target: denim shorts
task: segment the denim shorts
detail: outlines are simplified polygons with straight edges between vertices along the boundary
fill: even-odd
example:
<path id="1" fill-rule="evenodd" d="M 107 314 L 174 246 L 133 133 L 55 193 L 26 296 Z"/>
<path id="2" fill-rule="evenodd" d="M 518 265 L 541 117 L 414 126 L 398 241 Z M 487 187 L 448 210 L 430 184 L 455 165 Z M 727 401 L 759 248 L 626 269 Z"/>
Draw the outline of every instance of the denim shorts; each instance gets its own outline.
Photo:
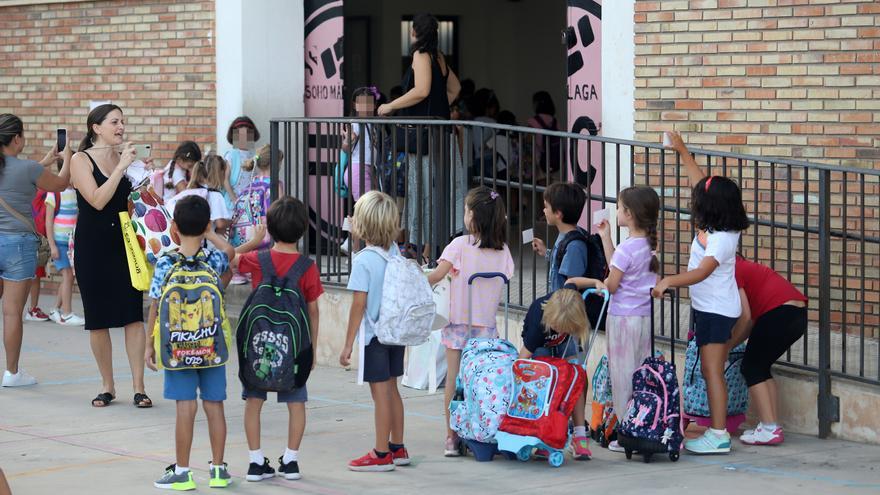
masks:
<path id="1" fill-rule="evenodd" d="M 0 279 L 12 281 L 23 281 L 33 279 L 36 272 L 38 240 L 35 234 L 29 233 L 0 233 Z"/>
<path id="2" fill-rule="evenodd" d="M 56 243 L 57 249 L 59 253 L 59 258 L 56 260 L 51 260 L 56 270 L 60 272 L 62 270 L 66 269 L 71 268 L 71 265 L 69 257 L 69 245 L 65 243 Z"/>
<path id="3" fill-rule="evenodd" d="M 304 386 L 285 392 L 277 392 L 277 403 L 304 403 L 308 401 L 307 388 L 305 384 Z M 251 398 L 266 401 L 268 393 L 266 391 L 254 390 L 243 388 L 242 395 L 243 400 L 251 399 Z"/>
<path id="4" fill-rule="evenodd" d="M 738 319 L 717 314 L 693 310 L 693 323 L 696 342 L 698 347 L 708 344 L 720 344 L 725 343 L 731 338 L 733 329 Z"/>
<path id="5" fill-rule="evenodd" d="M 180 401 L 197 400 L 197 391 L 201 392 L 199 397 L 204 401 L 221 402 L 226 400 L 226 366 L 222 365 L 217 367 L 199 369 L 179 370 L 164 370 L 164 398 L 168 400 Z"/>

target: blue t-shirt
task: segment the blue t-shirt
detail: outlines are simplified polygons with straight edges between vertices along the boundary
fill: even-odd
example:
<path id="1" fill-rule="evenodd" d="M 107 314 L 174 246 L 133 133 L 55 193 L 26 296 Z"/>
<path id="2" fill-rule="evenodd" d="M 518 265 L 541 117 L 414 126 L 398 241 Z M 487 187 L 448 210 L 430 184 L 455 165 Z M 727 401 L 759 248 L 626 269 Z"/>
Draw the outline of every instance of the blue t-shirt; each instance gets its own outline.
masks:
<path id="1" fill-rule="evenodd" d="M 382 291 L 387 261 L 378 253 L 365 249 L 358 253 L 354 258 L 347 287 L 350 291 L 367 292 L 367 304 L 363 322 L 365 333 L 364 345 L 368 345 L 375 335 L 371 322 L 378 320 L 382 297 Z M 388 252 L 387 256 L 400 256 L 399 249 L 394 243 Z"/>
<path id="2" fill-rule="evenodd" d="M 560 266 L 556 266 L 557 252 L 563 239 L 566 234 L 561 234 L 558 237 L 550 255 L 549 288 L 548 293 L 551 293 L 563 287 L 567 279 L 573 277 L 580 277 L 584 276 L 587 266 L 587 246 L 583 241 L 577 240 L 573 241 L 568 244 Z"/>
<path id="3" fill-rule="evenodd" d="M 166 254 L 157 261 L 149 292 L 149 297 L 157 300 L 161 298 L 163 289 L 163 285 L 166 277 L 174 265 L 177 259 L 176 255 Z M 206 255 L 208 265 L 220 275 L 227 271 L 229 267 L 229 261 L 228 257 L 224 252 L 209 248 L 202 248 Z"/>

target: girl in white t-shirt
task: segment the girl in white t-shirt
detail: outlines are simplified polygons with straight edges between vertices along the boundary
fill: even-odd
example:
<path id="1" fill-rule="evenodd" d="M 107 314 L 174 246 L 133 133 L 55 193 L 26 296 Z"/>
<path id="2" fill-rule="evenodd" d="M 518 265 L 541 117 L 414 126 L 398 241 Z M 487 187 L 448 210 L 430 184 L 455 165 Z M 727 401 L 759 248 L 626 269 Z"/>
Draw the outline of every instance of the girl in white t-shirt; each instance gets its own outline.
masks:
<path id="1" fill-rule="evenodd" d="M 733 328 L 741 314 L 741 303 L 735 277 L 735 260 L 741 231 L 749 227 L 749 221 L 742 203 L 741 191 L 735 182 L 725 177 L 717 176 L 705 177 L 677 134 L 672 134 L 673 142 L 681 145 L 674 148 L 680 153 L 694 187 L 692 194 L 692 220 L 698 232 L 692 243 L 687 272 L 663 278 L 653 290 L 654 297 L 661 298 L 667 288 L 689 286 L 693 313 L 693 326 L 702 364 L 701 369 L 706 380 L 712 426 L 701 437 L 685 441 L 685 448 L 692 453 L 701 454 L 728 453 L 730 449 L 730 436 L 726 429 L 727 389 L 724 374 L 724 364 L 727 357 L 727 342 L 731 337 Z"/>
<path id="2" fill-rule="evenodd" d="M 198 144 L 192 141 L 183 141 L 177 148 L 172 159 L 162 172 L 158 180 L 154 180 L 153 185 L 156 192 L 162 195 L 163 199 L 166 203 L 177 194 L 185 190 L 191 178 L 191 172 L 196 163 L 201 160 L 202 154 Z"/>
<path id="3" fill-rule="evenodd" d="M 221 237 L 225 237 L 231 222 L 231 215 L 220 189 L 222 188 L 227 169 L 227 165 L 224 159 L 215 153 L 208 153 L 203 161 L 197 162 L 193 168 L 190 181 L 187 188 L 170 199 L 167 204 L 168 211 L 173 215 L 175 205 L 181 198 L 191 195 L 199 195 L 208 201 L 211 211 L 211 217 L 215 230 Z"/>

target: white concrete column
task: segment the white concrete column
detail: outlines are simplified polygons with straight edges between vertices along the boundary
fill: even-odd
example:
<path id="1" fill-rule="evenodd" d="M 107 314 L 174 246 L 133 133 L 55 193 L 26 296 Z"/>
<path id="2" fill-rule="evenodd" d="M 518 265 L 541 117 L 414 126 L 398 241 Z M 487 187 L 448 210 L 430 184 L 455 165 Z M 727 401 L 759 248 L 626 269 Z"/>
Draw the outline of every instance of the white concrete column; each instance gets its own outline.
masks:
<path id="1" fill-rule="evenodd" d="M 602 100 L 602 135 L 622 139 L 633 139 L 635 135 L 634 80 L 634 0 L 615 0 L 602 3 L 602 86 L 605 90 Z M 618 190 L 629 185 L 628 180 L 630 172 L 629 149 L 621 148 L 621 184 L 611 189 L 616 179 L 611 173 L 606 178 L 609 191 Z M 605 149 L 611 153 L 607 158 L 609 163 L 614 163 L 613 147 Z"/>

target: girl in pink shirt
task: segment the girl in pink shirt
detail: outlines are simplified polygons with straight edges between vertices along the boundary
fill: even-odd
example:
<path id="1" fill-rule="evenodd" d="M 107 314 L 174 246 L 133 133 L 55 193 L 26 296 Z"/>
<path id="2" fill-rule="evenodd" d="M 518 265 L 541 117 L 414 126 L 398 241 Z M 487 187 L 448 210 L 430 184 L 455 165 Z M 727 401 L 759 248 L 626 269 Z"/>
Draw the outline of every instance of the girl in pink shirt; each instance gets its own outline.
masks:
<path id="1" fill-rule="evenodd" d="M 442 331 L 442 342 L 447 348 L 446 354 L 448 367 L 446 383 L 452 385 L 444 387 L 445 397 L 446 431 L 445 456 L 459 456 L 457 436 L 449 427 L 449 405 L 455 389 L 454 385 L 459 369 L 462 350 L 470 338 L 497 338 L 496 313 L 502 298 L 503 283 L 499 278 L 475 280 L 473 284 L 474 295 L 472 313 L 468 313 L 468 280 L 473 274 L 483 272 L 497 272 L 505 274 L 509 278 L 513 276 L 514 266 L 510 252 L 505 242 L 507 235 L 507 223 L 504 202 L 496 191 L 483 186 L 470 190 L 465 199 L 464 224 L 470 233 L 456 238 L 445 248 L 438 262 L 438 267 L 429 274 L 429 281 L 433 286 L 451 272 L 449 323 Z"/>

